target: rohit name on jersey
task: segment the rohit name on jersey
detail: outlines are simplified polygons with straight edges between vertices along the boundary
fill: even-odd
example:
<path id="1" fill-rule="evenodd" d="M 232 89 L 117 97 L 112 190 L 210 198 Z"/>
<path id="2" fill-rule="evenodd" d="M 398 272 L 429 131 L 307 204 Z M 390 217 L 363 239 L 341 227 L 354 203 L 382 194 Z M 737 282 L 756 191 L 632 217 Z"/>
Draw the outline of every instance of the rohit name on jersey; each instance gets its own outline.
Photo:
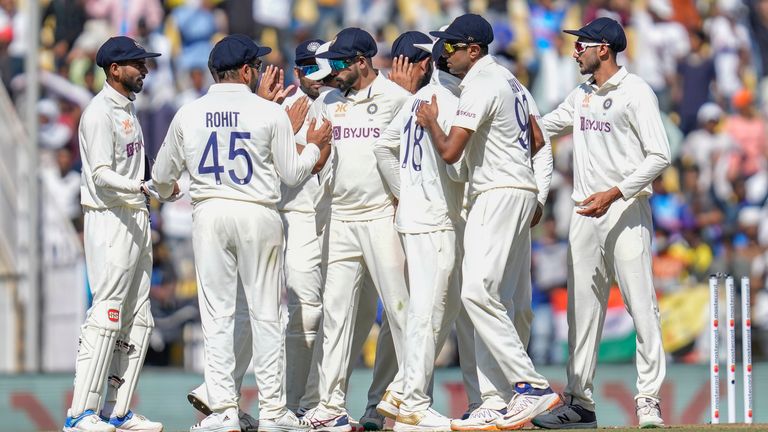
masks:
<path id="1" fill-rule="evenodd" d="M 380 128 L 376 127 L 357 127 L 335 126 L 333 128 L 333 139 L 336 140 L 343 139 L 366 138 L 380 138 Z"/>
<path id="2" fill-rule="evenodd" d="M 603 132 L 607 133 L 611 132 L 611 126 L 610 122 L 591 119 L 587 118 L 583 116 L 580 116 L 580 131 L 592 131 Z"/>
<path id="3" fill-rule="evenodd" d="M 206 112 L 205 116 L 206 128 L 232 127 L 238 127 L 238 118 L 240 114 L 239 112 L 225 111 L 220 112 Z"/>

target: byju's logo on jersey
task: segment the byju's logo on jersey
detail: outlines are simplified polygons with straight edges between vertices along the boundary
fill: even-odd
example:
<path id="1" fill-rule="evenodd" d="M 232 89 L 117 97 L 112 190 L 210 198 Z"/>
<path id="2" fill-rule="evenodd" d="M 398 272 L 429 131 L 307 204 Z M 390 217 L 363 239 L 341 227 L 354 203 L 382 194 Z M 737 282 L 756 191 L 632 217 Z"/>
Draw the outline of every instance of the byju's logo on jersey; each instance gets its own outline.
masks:
<path id="1" fill-rule="evenodd" d="M 339 140 L 341 137 L 341 127 L 339 126 L 334 126 L 332 130 L 334 140 Z"/>
<path id="2" fill-rule="evenodd" d="M 591 119 L 587 118 L 583 116 L 580 116 L 580 131 L 594 131 L 607 133 L 611 132 L 611 126 L 610 122 Z"/>
<path id="3" fill-rule="evenodd" d="M 368 138 L 380 138 L 380 128 L 376 127 L 334 127 L 333 132 L 334 140 L 343 139 Z"/>

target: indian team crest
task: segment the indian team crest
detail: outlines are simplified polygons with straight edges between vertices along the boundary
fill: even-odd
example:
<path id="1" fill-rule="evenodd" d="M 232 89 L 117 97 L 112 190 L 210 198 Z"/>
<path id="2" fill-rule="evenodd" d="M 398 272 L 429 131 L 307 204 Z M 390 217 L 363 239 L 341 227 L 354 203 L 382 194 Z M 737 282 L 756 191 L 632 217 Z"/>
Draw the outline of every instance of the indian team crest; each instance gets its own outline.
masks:
<path id="1" fill-rule="evenodd" d="M 320 43 L 315 41 L 313 41 L 307 45 L 307 49 L 308 51 L 313 53 L 317 51 L 317 50 L 320 46 Z"/>
<path id="2" fill-rule="evenodd" d="M 603 103 L 603 107 L 606 111 L 607 110 L 612 106 L 612 100 L 611 98 L 607 98 Z"/>
<path id="3" fill-rule="evenodd" d="M 367 110 L 368 114 L 372 115 L 375 114 L 378 110 L 378 106 L 374 103 L 372 103 L 368 105 Z"/>

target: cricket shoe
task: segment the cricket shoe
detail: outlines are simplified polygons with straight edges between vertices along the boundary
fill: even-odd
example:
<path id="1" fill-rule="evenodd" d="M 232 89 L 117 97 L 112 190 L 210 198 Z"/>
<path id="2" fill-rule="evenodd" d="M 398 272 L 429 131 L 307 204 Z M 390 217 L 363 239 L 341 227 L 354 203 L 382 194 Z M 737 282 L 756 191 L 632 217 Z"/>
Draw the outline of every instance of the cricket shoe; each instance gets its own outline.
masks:
<path id="1" fill-rule="evenodd" d="M 402 400 L 396 396 L 394 392 L 387 390 L 384 394 L 381 401 L 376 405 L 376 411 L 383 416 L 387 418 L 393 419 L 393 420 L 397 418 Z"/>
<path id="2" fill-rule="evenodd" d="M 502 418 L 505 413 L 506 415 L 506 408 L 499 410 L 480 406 L 469 414 L 469 416 L 465 419 L 455 419 L 451 421 L 451 429 L 455 431 L 493 431 L 498 430 L 496 423 L 497 420 Z"/>
<path id="3" fill-rule="evenodd" d="M 352 432 L 363 432 L 365 431 L 365 427 L 359 421 L 352 417 L 347 413 L 350 426 L 352 428 Z"/>
<path id="4" fill-rule="evenodd" d="M 549 429 L 593 429 L 597 428 L 597 424 L 595 412 L 587 409 L 573 402 L 573 398 L 571 395 L 570 401 L 554 408 L 550 411 L 539 415 L 531 420 L 532 424 L 540 428 Z"/>
<path id="5" fill-rule="evenodd" d="M 460 419 L 462 420 L 466 420 L 470 416 L 473 411 L 480 407 L 480 404 L 470 404 L 467 409 L 462 415 Z"/>
<path id="6" fill-rule="evenodd" d="M 395 432 L 410 432 L 433 431 L 446 431 L 451 429 L 451 419 L 447 418 L 430 407 L 429 409 L 412 413 L 407 413 L 402 410 L 400 410 L 393 428 Z"/>
<path id="7" fill-rule="evenodd" d="M 206 416 L 210 415 L 212 411 L 208 405 L 202 393 L 202 385 L 189 392 L 187 396 L 189 403 L 193 405 L 194 408 Z M 256 432 L 258 429 L 258 421 L 251 415 L 241 410 L 238 410 L 238 416 L 241 432 Z"/>
<path id="8" fill-rule="evenodd" d="M 129 410 L 125 415 L 121 417 L 116 416 L 103 420 L 114 426 L 117 432 L 163 432 L 163 426 L 161 423 L 152 421 L 140 414 L 136 414 Z"/>
<path id="9" fill-rule="evenodd" d="M 538 415 L 555 407 L 562 402 L 560 396 L 549 387 L 545 389 L 538 389 L 533 387 L 527 383 L 517 383 L 515 387 L 515 391 L 507 407 L 507 413 L 501 418 L 497 420 L 496 425 L 499 430 L 514 430 L 521 429 Z"/>
<path id="10" fill-rule="evenodd" d="M 311 428 L 309 423 L 304 418 L 300 419 L 292 412 L 287 410 L 280 416 L 276 418 L 260 418 L 258 422 L 258 432 L 280 432 L 303 431 L 309 431 Z"/>
<path id="11" fill-rule="evenodd" d="M 658 401 L 651 398 L 643 397 L 638 397 L 636 400 L 636 411 L 640 428 L 652 428 L 663 427 L 664 425 Z"/>
<path id="12" fill-rule="evenodd" d="M 366 409 L 366 411 L 360 419 L 360 423 L 366 431 L 379 431 L 384 429 L 385 417 L 379 413 L 377 407 L 371 406 Z"/>
<path id="13" fill-rule="evenodd" d="M 114 426 L 105 421 L 91 409 L 85 411 L 78 416 L 71 416 L 70 411 L 68 411 L 68 416 L 65 421 L 65 425 L 62 429 L 63 432 L 115 432 L 116 430 Z"/>
<path id="14" fill-rule="evenodd" d="M 236 408 L 229 408 L 221 413 L 212 413 L 190 428 L 190 432 L 240 432 L 240 426 Z"/>
<path id="15" fill-rule="evenodd" d="M 336 415 L 325 411 L 318 406 L 307 411 L 301 419 L 308 424 L 312 431 L 343 432 L 351 432 L 352 428 L 349 423 L 349 418 L 347 414 Z"/>

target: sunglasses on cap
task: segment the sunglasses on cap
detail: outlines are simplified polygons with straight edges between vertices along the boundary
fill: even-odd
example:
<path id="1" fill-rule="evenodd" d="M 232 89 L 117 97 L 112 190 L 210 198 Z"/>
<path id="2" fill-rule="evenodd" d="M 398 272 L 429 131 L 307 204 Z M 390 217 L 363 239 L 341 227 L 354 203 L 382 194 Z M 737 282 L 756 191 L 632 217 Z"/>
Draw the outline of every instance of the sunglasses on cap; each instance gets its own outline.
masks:
<path id="1" fill-rule="evenodd" d="M 339 71 L 347 68 L 354 64 L 357 58 L 352 58 L 350 59 L 345 59 L 341 60 L 337 59 L 329 59 L 329 65 L 333 71 Z"/>
<path id="2" fill-rule="evenodd" d="M 307 65 L 297 66 L 297 67 L 302 75 L 308 75 L 315 72 L 319 70 L 319 66 L 315 64 L 311 64 L 313 65 Z"/>
<path id="3" fill-rule="evenodd" d="M 589 42 L 577 41 L 574 43 L 574 47 L 576 54 L 581 54 L 586 51 L 587 48 L 600 46 L 607 45 L 606 43 L 598 42 Z"/>
<path id="4" fill-rule="evenodd" d="M 458 50 L 468 48 L 469 44 L 461 42 L 457 42 L 453 43 L 449 42 L 445 41 L 447 42 L 443 42 L 444 52 L 447 54 L 452 54 Z"/>

